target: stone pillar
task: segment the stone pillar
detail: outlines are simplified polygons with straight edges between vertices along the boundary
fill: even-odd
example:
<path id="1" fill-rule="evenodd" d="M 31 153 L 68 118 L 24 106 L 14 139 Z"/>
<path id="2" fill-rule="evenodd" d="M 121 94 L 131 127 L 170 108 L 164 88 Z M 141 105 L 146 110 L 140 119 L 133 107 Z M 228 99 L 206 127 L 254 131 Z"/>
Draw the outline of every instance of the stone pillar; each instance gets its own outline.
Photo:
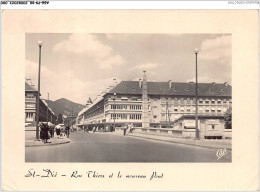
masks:
<path id="1" fill-rule="evenodd" d="M 148 128 L 150 127 L 149 123 L 148 108 L 148 102 L 147 85 L 146 75 L 145 72 L 147 71 L 142 71 L 144 72 L 143 77 L 142 95 L 142 127 L 144 128 Z"/>
<path id="2" fill-rule="evenodd" d="M 33 120 L 36 124 L 36 115 L 37 114 L 33 113 Z"/>

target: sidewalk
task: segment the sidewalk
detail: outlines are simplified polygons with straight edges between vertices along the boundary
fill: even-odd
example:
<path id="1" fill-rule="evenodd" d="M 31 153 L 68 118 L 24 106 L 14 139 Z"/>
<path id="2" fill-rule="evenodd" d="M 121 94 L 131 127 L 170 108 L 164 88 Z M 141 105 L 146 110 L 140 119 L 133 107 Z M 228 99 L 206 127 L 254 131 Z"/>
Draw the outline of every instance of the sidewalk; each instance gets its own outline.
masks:
<path id="1" fill-rule="evenodd" d="M 63 136 L 64 137 L 58 138 L 55 136 L 54 138 L 48 139 L 48 142 L 47 143 L 43 143 L 40 139 L 39 141 L 35 140 L 35 132 L 33 131 L 34 132 L 28 131 L 26 131 L 25 136 L 25 147 L 35 147 L 44 146 L 55 145 L 69 143 L 70 141 L 69 139 Z"/>
<path id="2" fill-rule="evenodd" d="M 55 145 L 69 143 L 70 141 L 69 139 L 65 138 L 51 138 L 53 139 L 49 139 L 47 143 L 41 142 L 43 141 L 29 140 L 25 140 L 25 147 L 35 147 L 42 146 Z"/>
<path id="3" fill-rule="evenodd" d="M 149 139 L 160 141 L 164 141 L 166 142 L 182 144 L 194 146 L 209 148 L 218 149 L 223 149 L 225 148 L 229 150 L 232 150 L 232 140 L 204 140 L 206 139 L 197 140 L 185 138 L 174 137 L 172 136 L 156 135 L 144 133 L 127 133 L 126 137 L 127 136 L 136 137 L 140 138 Z M 122 135 L 121 133 L 120 135 Z"/>

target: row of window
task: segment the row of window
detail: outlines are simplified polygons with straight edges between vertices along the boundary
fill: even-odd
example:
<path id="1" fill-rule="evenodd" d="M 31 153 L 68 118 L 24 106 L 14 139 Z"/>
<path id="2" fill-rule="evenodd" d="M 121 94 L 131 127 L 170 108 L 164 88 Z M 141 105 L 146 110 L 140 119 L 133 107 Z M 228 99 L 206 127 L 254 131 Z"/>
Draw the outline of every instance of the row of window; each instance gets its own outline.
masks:
<path id="1" fill-rule="evenodd" d="M 141 110 L 142 109 L 142 105 L 130 105 L 130 110 Z"/>
<path id="2" fill-rule="evenodd" d="M 25 107 L 28 108 L 35 108 L 35 104 L 26 104 Z"/>
<path id="3" fill-rule="evenodd" d="M 127 109 L 127 105 L 111 105 L 111 109 Z"/>
<path id="4" fill-rule="evenodd" d="M 127 114 L 111 114 L 111 119 L 127 119 Z"/>
<path id="5" fill-rule="evenodd" d="M 220 104 L 221 104 L 221 100 L 217 100 L 217 102 L 214 100 L 213 100 L 210 102 L 209 100 L 205 100 L 205 104 L 211 104 L 209 103 L 213 104 L 217 104 L 215 103 Z M 199 100 L 199 104 L 204 104 L 204 101 L 203 100 Z M 162 107 L 165 107 L 167 105 L 163 104 L 162 103 Z M 169 104 L 168 103 L 168 107 L 171 107 L 173 105 Z M 228 103 L 226 102 L 228 101 L 223 101 L 224 104 Z M 153 108 L 157 108 L 155 105 Z M 232 103 L 230 100 L 229 103 Z M 177 103 L 176 103 L 174 104 L 179 104 Z"/>
<path id="6" fill-rule="evenodd" d="M 172 106 L 174 107 L 174 111 L 176 112 L 180 111 L 184 111 L 184 107 L 179 107 L 178 109 L 178 106 L 168 105 L 168 110 L 171 111 Z M 186 109 L 189 113 L 191 111 L 191 107 L 187 106 Z M 167 109 L 165 107 L 167 106 L 163 105 L 162 106 L 162 110 L 163 112 Z M 198 107 L 198 110 L 203 110 L 203 107 Z M 214 112 L 215 108 L 216 107 L 211 107 L 211 111 L 212 109 Z M 221 112 L 221 108 L 217 108 L 218 111 Z M 206 111 L 209 111 L 209 109 L 210 108 L 206 107 Z M 157 106 L 152 106 L 152 108 L 157 108 Z M 194 112 L 195 111 L 195 107 L 193 107 Z"/>
<path id="7" fill-rule="evenodd" d="M 35 98 L 35 95 L 33 94 L 27 94 L 26 93 L 25 98 Z"/>
<path id="8" fill-rule="evenodd" d="M 142 119 L 142 115 L 140 114 L 130 114 L 129 119 L 139 120 Z"/>
<path id="9" fill-rule="evenodd" d="M 213 104 L 217 104 L 215 103 L 220 104 L 222 104 L 222 101 L 220 100 L 216 100 L 218 101 L 213 100 L 209 101 L 210 100 L 205 100 L 205 104 L 211 104 L 209 103 Z M 199 100 L 199 104 L 204 104 L 204 101 L 203 100 Z M 223 100 L 223 104 L 227 104 L 227 101 L 225 100 Z M 233 102 L 229 101 L 230 104 Z"/>
<path id="10" fill-rule="evenodd" d="M 33 113 L 31 112 L 26 112 L 25 116 L 26 114 L 26 118 L 32 119 L 33 117 Z"/>
<path id="11" fill-rule="evenodd" d="M 207 113 L 211 112 L 214 113 L 216 112 L 221 113 L 222 111 L 222 109 L 220 108 L 216 108 L 218 109 L 214 108 L 210 108 L 212 109 L 206 108 L 205 111 Z M 178 108 L 174 108 L 174 112 L 185 112 L 185 111 L 184 107 L 179 108 L 181 109 Z M 204 112 L 204 109 L 200 107 L 199 106 L 198 110 L 200 113 Z M 191 108 L 186 108 L 186 112 L 191 112 Z M 194 113 L 196 110 L 196 109 L 194 106 L 193 109 Z M 226 111 L 225 107 L 223 111 Z M 165 110 L 162 110 L 162 112 L 165 112 Z M 171 112 L 171 110 L 168 111 Z"/>
<path id="12" fill-rule="evenodd" d="M 169 98 L 171 97 L 167 98 L 162 97 L 161 100 L 163 101 L 170 100 L 179 101 L 183 101 L 187 100 L 188 101 L 193 101 L 191 100 L 195 101 L 195 98 Z M 216 100 L 214 99 L 206 99 L 208 98 L 205 99 L 199 98 L 200 101 L 206 100 L 207 101 L 211 101 L 209 100 L 214 101 Z M 222 100 L 226 102 L 228 100 L 229 99 L 224 99 Z M 217 99 L 218 102 L 221 102 L 221 99 Z M 158 99 L 153 99 L 155 101 Z M 231 100 L 230 101 L 231 103 Z"/>
<path id="13" fill-rule="evenodd" d="M 114 96 L 116 97 L 113 96 L 108 98 L 111 98 L 109 99 L 116 100 L 122 100 L 124 101 L 129 100 L 136 101 L 140 101 L 143 99 L 135 97 L 130 98 L 126 97 L 118 97 Z"/>
<path id="14" fill-rule="evenodd" d="M 127 114 L 111 114 L 111 119 L 127 119 Z M 129 114 L 129 119 L 137 120 L 141 120 L 142 116 L 141 114 Z"/>
<path id="15" fill-rule="evenodd" d="M 195 101 L 195 98 L 173 98 L 169 97 L 169 98 L 162 97 L 161 100 L 164 101 L 168 100 L 172 100 L 176 102 L 180 101 L 183 102 L 186 100 L 187 102 L 194 101 Z M 137 100 L 141 101 L 143 99 L 135 97 L 130 98 L 126 97 L 111 97 L 111 99 L 119 100 L 117 99 L 125 100 L 129 100 L 131 99 L 133 101 L 139 101 Z M 216 102 L 213 98 L 212 100 L 207 99 L 206 98 L 205 103 L 208 104 L 211 102 L 213 104 L 214 104 L 216 103 L 221 104 L 221 100 L 219 98 Z M 157 101 L 158 99 L 159 98 L 155 98 L 151 99 L 148 99 L 148 101 L 153 100 L 153 101 Z M 204 100 L 200 99 L 199 98 L 199 103 L 204 103 Z M 225 98 L 223 101 L 224 105 L 225 103 L 226 105 L 227 101 Z M 232 103 L 231 99 L 229 102 L 230 103 Z"/>
<path id="16" fill-rule="evenodd" d="M 128 106 L 126 105 L 111 105 L 111 109 L 128 109 Z M 141 110 L 142 109 L 142 105 L 129 105 L 129 109 L 132 110 Z"/>
<path id="17" fill-rule="evenodd" d="M 199 100 L 198 103 L 201 104 L 222 104 L 222 100 L 210 100 L 212 101 L 208 100 L 203 101 L 205 100 Z M 190 104 L 194 103 L 194 104 L 196 103 L 194 99 L 194 101 L 190 101 L 188 100 L 187 99 L 186 104 Z M 179 104 L 179 101 L 175 101 L 172 103 L 176 104 Z M 227 104 L 227 101 L 225 100 L 223 100 L 223 104 Z M 184 100 L 181 100 L 180 103 L 183 104 L 185 103 Z M 233 101 L 229 101 L 230 105 L 232 102 Z"/>
<path id="18" fill-rule="evenodd" d="M 170 107 L 168 108 L 169 112 L 185 112 L 185 108 L 183 107 L 174 107 L 172 110 Z M 213 107 L 209 108 L 205 108 L 205 112 L 207 113 L 211 111 L 212 112 L 222 112 L 222 109 L 220 108 L 216 108 Z M 127 105 L 111 105 L 111 109 L 127 109 Z M 130 105 L 129 108 L 131 110 L 141 110 L 142 108 L 142 106 L 140 105 Z M 186 112 L 191 112 L 192 110 L 192 108 L 190 107 L 186 107 Z M 200 112 L 204 112 L 204 108 L 202 107 L 198 107 L 198 109 Z M 162 112 L 165 112 L 166 111 L 165 108 L 162 108 Z M 152 108 L 157 108 L 157 106 L 152 106 Z M 197 110 L 195 109 L 197 108 L 193 107 L 193 111 Z M 150 106 L 148 106 L 148 110 L 150 110 Z M 226 108 L 224 108 L 224 113 L 226 110 Z M 162 105 L 162 107 L 165 107 L 165 105 Z"/>

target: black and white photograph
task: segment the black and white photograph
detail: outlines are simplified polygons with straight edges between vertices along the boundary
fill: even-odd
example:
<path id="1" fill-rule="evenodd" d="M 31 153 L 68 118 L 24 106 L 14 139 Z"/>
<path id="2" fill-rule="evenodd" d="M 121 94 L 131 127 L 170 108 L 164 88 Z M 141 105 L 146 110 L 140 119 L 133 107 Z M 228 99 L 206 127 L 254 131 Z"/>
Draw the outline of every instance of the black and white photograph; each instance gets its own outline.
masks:
<path id="1" fill-rule="evenodd" d="M 25 162 L 68 162 L 88 163 L 93 162 L 116 163 L 120 162 L 179 163 L 193 162 L 232 163 L 232 35 L 227 33 L 194 34 L 180 33 L 25 33 Z"/>
<path id="2" fill-rule="evenodd" d="M 242 10 L 242 5 L 235 5 L 235 10 L 217 9 L 224 1 L 216 2 L 206 9 L 199 9 L 200 5 L 210 5 L 199 1 L 194 2 L 188 1 L 181 7 L 173 1 L 158 2 L 156 7 L 154 1 L 141 2 L 133 1 L 138 4 L 134 10 L 131 2 L 89 1 L 42 1 L 41 5 L 31 1 L 26 4 L 10 4 L 9 0 L 2 11 L 1 91 L 1 115 L 2 185 L 3 191 L 257 191 L 259 187 L 259 15 L 258 9 L 251 9 L 255 4 L 246 4 L 247 10 Z M 114 4 L 120 5 L 122 9 L 111 9 Z M 100 10 L 96 4 L 102 5 Z M 56 4 L 60 9 L 54 9 Z"/>

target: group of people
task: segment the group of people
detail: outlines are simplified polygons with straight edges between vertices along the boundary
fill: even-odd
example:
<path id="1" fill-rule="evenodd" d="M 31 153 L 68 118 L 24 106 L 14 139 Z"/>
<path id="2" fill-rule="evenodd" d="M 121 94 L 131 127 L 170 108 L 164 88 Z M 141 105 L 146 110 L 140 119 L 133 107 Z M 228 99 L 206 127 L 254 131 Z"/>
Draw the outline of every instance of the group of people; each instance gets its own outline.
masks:
<path id="1" fill-rule="evenodd" d="M 54 137 L 54 133 L 56 132 L 57 138 L 59 138 L 64 135 L 65 136 L 69 137 L 70 131 L 70 126 L 68 125 L 64 128 L 58 124 L 58 125 L 55 126 L 55 125 L 49 122 L 41 122 L 39 123 L 40 131 L 40 140 L 41 138 L 42 142 L 47 143 L 48 141 L 48 139 L 50 139 Z"/>
<path id="2" fill-rule="evenodd" d="M 115 131 L 115 127 L 112 125 L 108 126 L 107 124 L 106 127 L 99 127 L 96 125 L 95 124 L 92 128 L 86 125 L 83 125 L 82 129 L 84 133 L 89 133 L 89 131 L 93 131 L 91 132 L 94 133 L 97 131 L 102 132 L 111 132 Z M 125 137 L 126 133 L 126 132 L 131 133 L 133 130 L 133 125 L 132 123 L 130 124 L 124 124 L 126 125 L 122 128 L 123 130 L 123 134 Z"/>
<path id="3" fill-rule="evenodd" d="M 68 125 L 64 127 L 66 128 L 61 127 L 63 126 L 57 125 L 55 127 L 57 137 L 60 138 L 62 136 L 67 136 L 67 138 L 69 138 L 70 132 L 70 126 Z"/>
<path id="4" fill-rule="evenodd" d="M 99 132 L 112 132 L 114 131 L 114 127 L 112 124 L 109 128 L 108 125 L 106 127 L 100 126 L 100 127 L 96 125 L 95 124 L 92 128 L 88 126 L 84 125 L 83 124 L 83 129 L 82 127 L 83 132 L 89 133 L 89 131 L 92 131 L 94 133 L 98 131 Z"/>
<path id="5" fill-rule="evenodd" d="M 133 129 L 132 130 L 133 124 L 126 124 L 125 128 L 123 130 L 123 135 L 125 136 L 127 131 L 129 132 L 127 133 L 132 133 Z"/>

